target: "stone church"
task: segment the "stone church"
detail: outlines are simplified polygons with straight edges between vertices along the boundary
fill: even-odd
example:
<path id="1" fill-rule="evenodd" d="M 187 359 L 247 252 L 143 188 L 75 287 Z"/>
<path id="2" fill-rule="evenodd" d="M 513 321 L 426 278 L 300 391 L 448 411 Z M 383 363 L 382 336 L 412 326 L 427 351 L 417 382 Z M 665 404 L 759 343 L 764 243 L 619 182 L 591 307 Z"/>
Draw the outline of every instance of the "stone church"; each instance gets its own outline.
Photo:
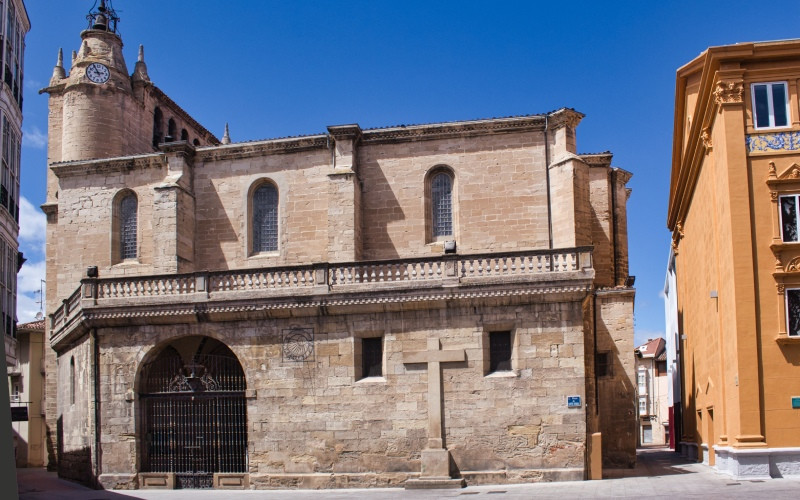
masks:
<path id="1" fill-rule="evenodd" d="M 377 486 L 422 487 L 585 479 L 599 474 L 599 456 L 606 467 L 631 466 L 635 460 L 636 424 L 633 378 L 633 276 L 629 276 L 626 213 L 630 173 L 611 166 L 611 153 L 577 154 L 576 129 L 583 115 L 570 109 L 526 116 L 368 129 L 352 124 L 331 126 L 317 135 L 236 143 L 218 139 L 151 82 L 142 49 L 131 73 L 123 57 L 116 14 L 101 1 L 66 71 L 61 53 L 47 89 L 49 100 L 47 231 L 47 420 L 49 462 L 62 476 L 106 488 L 329 488 Z"/>

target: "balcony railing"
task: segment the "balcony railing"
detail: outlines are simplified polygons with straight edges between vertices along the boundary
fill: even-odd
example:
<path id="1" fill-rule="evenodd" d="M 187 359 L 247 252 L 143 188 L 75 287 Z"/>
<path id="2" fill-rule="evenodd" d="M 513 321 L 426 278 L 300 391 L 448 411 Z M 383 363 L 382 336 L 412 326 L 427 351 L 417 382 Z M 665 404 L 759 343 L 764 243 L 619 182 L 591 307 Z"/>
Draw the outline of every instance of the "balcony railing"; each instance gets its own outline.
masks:
<path id="1" fill-rule="evenodd" d="M 591 246 L 565 249 L 471 255 L 444 255 L 435 257 L 342 263 L 323 263 L 310 265 L 192 273 L 188 274 L 84 279 L 81 286 L 50 315 L 51 338 L 58 334 L 81 310 L 86 308 L 157 304 L 167 302 L 209 302 L 245 298 L 269 298 L 400 289 L 434 288 L 438 286 L 455 286 L 537 281 L 553 279 L 573 279 L 577 276 L 558 278 L 559 273 L 585 273 L 592 270 Z"/>

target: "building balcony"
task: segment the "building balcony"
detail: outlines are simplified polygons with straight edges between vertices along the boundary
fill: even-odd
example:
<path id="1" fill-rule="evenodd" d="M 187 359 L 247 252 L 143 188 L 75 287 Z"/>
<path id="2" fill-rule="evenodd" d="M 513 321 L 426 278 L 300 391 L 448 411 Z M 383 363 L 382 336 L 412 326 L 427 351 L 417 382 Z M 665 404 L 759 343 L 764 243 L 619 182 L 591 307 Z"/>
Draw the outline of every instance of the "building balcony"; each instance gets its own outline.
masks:
<path id="1" fill-rule="evenodd" d="M 593 287 L 592 246 L 563 249 L 468 255 L 441 255 L 436 257 L 341 263 L 322 263 L 308 265 L 189 273 L 166 275 L 83 279 L 79 288 L 50 315 L 49 328 L 51 345 L 55 347 L 80 335 L 89 328 L 141 324 L 165 324 L 276 318 L 440 307 L 446 301 L 491 299 L 513 301 L 532 295 L 545 296 L 563 295 L 578 300 Z"/>

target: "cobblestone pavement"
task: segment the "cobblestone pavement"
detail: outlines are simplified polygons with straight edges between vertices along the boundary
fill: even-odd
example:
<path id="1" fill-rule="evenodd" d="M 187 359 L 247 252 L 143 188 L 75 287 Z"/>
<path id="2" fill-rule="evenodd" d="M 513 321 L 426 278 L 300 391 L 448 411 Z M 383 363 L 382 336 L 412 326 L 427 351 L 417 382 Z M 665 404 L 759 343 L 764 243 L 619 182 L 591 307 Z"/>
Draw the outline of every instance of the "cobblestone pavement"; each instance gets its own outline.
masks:
<path id="1" fill-rule="evenodd" d="M 423 499 L 456 498 L 463 500 L 501 500 L 538 498 L 562 500 L 572 498 L 629 498 L 640 497 L 676 500 L 686 498 L 717 498 L 776 499 L 800 497 L 800 479 L 774 479 L 762 481 L 736 481 L 702 464 L 690 463 L 671 451 L 663 448 L 639 449 L 636 469 L 608 470 L 604 481 L 586 481 L 513 485 L 476 486 L 455 490 L 352 489 L 342 490 L 259 490 L 237 491 L 189 490 L 141 490 L 120 492 L 92 490 L 58 478 L 42 469 L 18 469 L 17 474 L 21 500 L 122 500 L 133 499 L 166 500 L 179 499 L 190 500 L 217 500 L 233 498 L 252 499 L 276 499 L 299 500 L 315 498 L 346 499 L 354 498 L 379 499 Z"/>

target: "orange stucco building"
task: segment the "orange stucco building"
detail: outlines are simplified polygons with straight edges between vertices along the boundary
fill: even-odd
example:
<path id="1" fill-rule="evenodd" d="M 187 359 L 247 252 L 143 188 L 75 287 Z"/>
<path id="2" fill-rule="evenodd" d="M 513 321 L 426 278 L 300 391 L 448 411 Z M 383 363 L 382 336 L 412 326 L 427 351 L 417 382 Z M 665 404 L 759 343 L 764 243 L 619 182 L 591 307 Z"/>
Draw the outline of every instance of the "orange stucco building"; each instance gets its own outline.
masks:
<path id="1" fill-rule="evenodd" d="M 677 71 L 673 154 L 667 226 L 672 232 L 677 280 L 677 317 L 681 357 L 683 427 L 681 439 L 683 451 L 739 479 L 800 476 L 800 237 L 800 206 L 800 40 L 740 44 L 710 48 Z"/>

